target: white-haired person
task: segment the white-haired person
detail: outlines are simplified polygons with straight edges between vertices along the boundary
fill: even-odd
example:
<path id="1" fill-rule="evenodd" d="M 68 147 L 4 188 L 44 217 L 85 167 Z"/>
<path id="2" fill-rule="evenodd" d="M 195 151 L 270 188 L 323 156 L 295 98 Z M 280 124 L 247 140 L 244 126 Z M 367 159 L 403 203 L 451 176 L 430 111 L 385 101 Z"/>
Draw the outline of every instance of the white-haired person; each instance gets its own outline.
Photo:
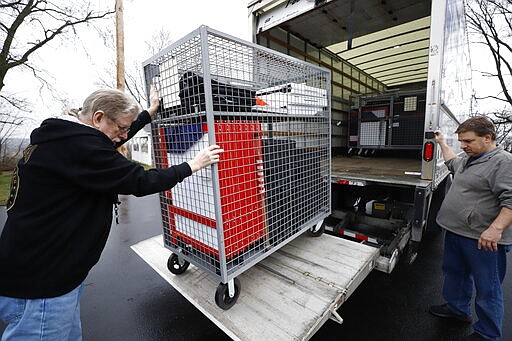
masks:
<path id="1" fill-rule="evenodd" d="M 150 121 L 159 108 L 158 92 L 152 86 L 150 107 L 139 114 L 139 106 L 133 99 L 121 91 L 113 89 L 103 89 L 94 92 L 86 98 L 80 111 L 60 117 L 47 119 L 31 133 L 30 144 L 25 150 L 14 171 L 10 195 L 7 204 L 7 219 L 0 238 L 0 319 L 8 323 L 1 340 L 81 340 L 80 299 L 86 277 L 91 269 L 98 261 L 107 241 L 113 218 L 113 205 L 117 204 L 117 194 L 130 194 L 142 196 L 170 189 L 193 173 L 218 161 L 223 150 L 215 145 L 203 149 L 192 160 L 163 169 L 146 170 L 141 166 L 126 159 L 116 149 Z"/>

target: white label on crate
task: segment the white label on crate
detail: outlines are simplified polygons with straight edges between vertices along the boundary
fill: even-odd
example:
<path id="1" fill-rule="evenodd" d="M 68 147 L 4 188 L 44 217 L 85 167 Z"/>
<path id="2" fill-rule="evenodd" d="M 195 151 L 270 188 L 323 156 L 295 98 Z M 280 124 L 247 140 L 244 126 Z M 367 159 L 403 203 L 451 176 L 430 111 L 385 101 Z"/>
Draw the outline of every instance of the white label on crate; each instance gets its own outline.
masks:
<path id="1" fill-rule="evenodd" d="M 173 206 L 177 207 L 210 219 L 215 219 L 215 213 L 213 183 L 211 169 L 207 167 L 191 175 L 171 189 Z M 176 230 L 199 242 L 216 249 L 218 244 L 217 239 L 217 233 L 216 229 L 175 213 L 173 216 Z M 186 150 L 181 153 L 178 152 L 168 153 L 168 162 L 170 166 L 182 163 L 192 159 L 199 151 L 208 145 L 208 134 L 205 132 L 199 140 L 194 143 Z"/>
<path id="2" fill-rule="evenodd" d="M 215 213 L 213 191 L 213 185 L 211 171 L 209 167 L 202 169 L 188 177 L 182 182 L 171 189 L 173 201 L 173 205 L 178 207 L 204 216 L 210 218 L 215 218 Z M 194 158 L 197 153 L 208 145 L 208 135 L 206 132 L 199 140 L 191 145 L 187 150 L 182 153 L 168 153 L 168 163 L 170 166 L 180 164 Z"/>

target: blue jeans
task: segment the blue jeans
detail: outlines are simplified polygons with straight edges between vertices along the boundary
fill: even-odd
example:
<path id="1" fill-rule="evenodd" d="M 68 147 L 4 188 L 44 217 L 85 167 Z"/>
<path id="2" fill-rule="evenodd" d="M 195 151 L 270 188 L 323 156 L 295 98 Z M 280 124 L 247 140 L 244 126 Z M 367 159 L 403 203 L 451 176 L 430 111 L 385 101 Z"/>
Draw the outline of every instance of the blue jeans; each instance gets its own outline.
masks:
<path id="1" fill-rule="evenodd" d="M 82 340 L 82 335 L 80 317 L 80 298 L 83 290 L 84 284 L 82 284 L 70 292 L 64 295 L 52 298 L 34 299 L 23 299 L 6 297 L 0 296 L 0 319 L 8 324 L 1 338 L 1 341 L 29 341 L 33 340 L 44 341 L 77 341 Z"/>
<path id="2" fill-rule="evenodd" d="M 457 312 L 467 315 L 471 315 L 471 300 L 474 286 L 476 290 L 475 309 L 478 320 L 473 326 L 474 330 L 489 340 L 499 340 L 502 334 L 502 322 L 504 311 L 504 305 L 501 285 L 506 273 L 506 254 L 509 250 L 510 246 L 499 245 L 497 252 L 478 250 L 477 246 L 478 240 L 468 238 L 446 231 L 444 247 L 443 263 L 442 267 L 444 275 L 443 296 L 450 308 Z"/>

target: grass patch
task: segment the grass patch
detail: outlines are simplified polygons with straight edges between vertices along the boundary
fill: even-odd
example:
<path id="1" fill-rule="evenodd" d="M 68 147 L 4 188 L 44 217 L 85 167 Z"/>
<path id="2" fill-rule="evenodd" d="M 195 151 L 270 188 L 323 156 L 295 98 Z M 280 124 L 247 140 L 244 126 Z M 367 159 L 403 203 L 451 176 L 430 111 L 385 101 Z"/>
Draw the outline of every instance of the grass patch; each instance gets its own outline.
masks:
<path id="1" fill-rule="evenodd" d="M 138 164 L 144 168 L 146 170 L 148 170 L 155 167 L 148 165 L 135 161 L 133 161 L 133 162 Z"/>
<path id="2" fill-rule="evenodd" d="M 9 195 L 10 190 L 10 186 L 12 174 L 12 171 L 1 171 L 0 174 L 0 206 L 4 206 L 6 202 Z M 153 168 L 152 166 L 141 164 L 146 170 Z"/>
<path id="3" fill-rule="evenodd" d="M 0 206 L 5 205 L 6 202 L 9 195 L 10 185 L 11 181 L 12 171 L 1 171 L 0 174 Z"/>

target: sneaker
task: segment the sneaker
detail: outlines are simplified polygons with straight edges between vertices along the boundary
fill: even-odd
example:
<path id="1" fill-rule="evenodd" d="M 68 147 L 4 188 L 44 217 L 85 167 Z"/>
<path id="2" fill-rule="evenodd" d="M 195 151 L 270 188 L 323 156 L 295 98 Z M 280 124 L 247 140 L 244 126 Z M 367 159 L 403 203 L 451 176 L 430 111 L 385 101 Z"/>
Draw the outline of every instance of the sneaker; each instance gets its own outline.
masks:
<path id="1" fill-rule="evenodd" d="M 463 322 L 469 323 L 472 322 L 472 318 L 470 315 L 466 315 L 454 312 L 448 305 L 446 302 L 445 304 L 439 305 L 430 306 L 429 311 L 432 314 L 438 317 L 453 319 Z"/>

